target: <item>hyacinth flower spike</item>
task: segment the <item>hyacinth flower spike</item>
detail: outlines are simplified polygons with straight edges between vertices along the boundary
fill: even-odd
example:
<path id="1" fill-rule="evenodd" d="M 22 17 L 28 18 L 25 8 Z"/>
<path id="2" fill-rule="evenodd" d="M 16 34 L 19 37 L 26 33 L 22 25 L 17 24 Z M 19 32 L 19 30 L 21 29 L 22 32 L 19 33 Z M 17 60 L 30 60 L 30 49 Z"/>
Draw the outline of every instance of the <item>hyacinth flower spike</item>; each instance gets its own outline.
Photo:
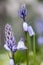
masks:
<path id="1" fill-rule="evenodd" d="M 36 65 L 36 57 L 35 53 L 36 55 L 35 50 L 35 32 L 33 30 L 32 26 L 28 26 L 27 22 L 25 22 L 26 20 L 25 19 L 27 15 L 27 10 L 25 4 L 23 4 L 19 10 L 19 17 L 23 19 L 23 28 L 26 40 L 25 46 L 26 45 L 28 49 L 27 43 L 31 44 L 30 43 L 30 37 L 34 36 L 33 37 L 33 43 L 34 55 L 34 65 Z M 29 54 L 29 50 L 26 51 L 27 61 L 27 65 L 29 65 L 29 58 L 28 60 L 29 55 L 27 54 Z M 29 36 L 28 34 L 29 32 Z M 29 41 L 28 42 L 28 40 L 29 40 Z"/>
<path id="2" fill-rule="evenodd" d="M 27 12 L 26 5 L 24 4 L 20 7 L 19 12 L 19 17 L 23 19 L 23 28 L 26 40 L 25 44 L 28 49 L 27 44 L 27 33 L 28 25 L 25 21 L 26 15 L 27 17 Z M 27 58 L 26 59 L 27 65 L 29 65 L 29 59 L 28 61 L 29 55 L 28 57 L 29 53 L 28 51 L 30 50 L 26 50 L 26 56 Z"/>
<path id="3" fill-rule="evenodd" d="M 7 24 L 5 26 L 5 43 L 4 48 L 8 49 L 8 48 L 13 52 L 17 51 L 16 50 L 15 38 L 14 37 L 12 31 L 11 25 Z"/>
<path id="4" fill-rule="evenodd" d="M 14 61 L 15 59 L 14 59 L 14 53 L 16 52 L 17 49 L 16 42 L 15 42 L 15 39 L 12 31 L 12 28 L 10 24 L 7 23 L 5 26 L 5 44 L 4 44 L 4 47 L 7 51 L 11 51 L 12 54 L 12 59 L 9 60 L 12 61 L 13 64 L 12 65 L 14 65 L 14 63 L 15 61 Z M 11 62 L 10 62 L 10 65 L 11 65 Z M 14 62 L 13 62 L 14 61 Z"/>

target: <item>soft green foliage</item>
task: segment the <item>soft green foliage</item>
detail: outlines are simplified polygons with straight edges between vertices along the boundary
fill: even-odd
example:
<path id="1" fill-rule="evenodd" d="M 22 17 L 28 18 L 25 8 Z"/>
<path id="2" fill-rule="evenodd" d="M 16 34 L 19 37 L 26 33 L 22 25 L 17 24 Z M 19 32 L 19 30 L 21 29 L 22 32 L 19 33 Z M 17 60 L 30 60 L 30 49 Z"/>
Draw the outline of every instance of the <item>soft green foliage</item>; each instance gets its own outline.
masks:
<path id="1" fill-rule="evenodd" d="M 0 65 L 9 65 L 9 58 L 7 54 L 7 52 L 2 50 L 1 52 L 0 50 Z M 22 64 L 25 65 L 26 65 L 26 60 L 25 62 L 23 61 L 27 59 L 25 59 L 25 51 L 19 52 L 21 51 L 17 51 L 15 55 L 16 55 L 15 59 L 16 57 L 16 63 L 18 63 L 18 60 L 19 62 L 22 57 Z M 42 50 L 43 52 L 43 47 L 41 45 L 40 50 L 41 51 L 36 54 L 36 64 L 39 65 L 40 65 L 40 64 L 43 60 L 43 54 Z M 33 51 L 29 52 L 30 53 L 29 56 L 29 60 L 30 58 L 29 63 L 31 65 L 33 65 Z M 4 52 L 5 52 L 5 53 L 4 54 Z M 22 53 L 23 53 L 23 54 L 22 55 Z"/>
<path id="2" fill-rule="evenodd" d="M 22 50 L 24 51 L 17 51 L 15 54 L 15 59 L 16 63 L 23 62 L 27 61 L 26 60 L 26 51 Z"/>

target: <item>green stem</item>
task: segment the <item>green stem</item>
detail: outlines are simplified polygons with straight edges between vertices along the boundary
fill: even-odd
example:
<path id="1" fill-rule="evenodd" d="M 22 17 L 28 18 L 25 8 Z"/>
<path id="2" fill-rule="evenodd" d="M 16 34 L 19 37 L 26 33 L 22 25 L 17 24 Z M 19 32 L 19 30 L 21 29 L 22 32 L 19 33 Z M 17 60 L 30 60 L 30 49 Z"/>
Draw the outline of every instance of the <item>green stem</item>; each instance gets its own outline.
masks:
<path id="1" fill-rule="evenodd" d="M 31 39 L 28 33 L 27 35 L 27 40 L 29 47 L 28 45 L 29 49 L 29 53 L 31 50 Z"/>
<path id="2" fill-rule="evenodd" d="M 28 55 L 29 51 L 30 50 L 26 50 L 26 59 L 27 65 L 29 65 L 29 53 Z"/>
<path id="3" fill-rule="evenodd" d="M 14 65 L 16 65 L 14 55 L 13 51 L 12 53 L 12 57 L 14 61 Z"/>
<path id="4" fill-rule="evenodd" d="M 28 49 L 26 51 L 26 59 L 27 65 L 29 65 L 29 49 Z M 25 40 L 26 38 L 25 44 L 27 48 L 28 48 L 28 39 L 27 40 L 28 36 L 27 34 L 29 33 L 25 32 Z"/>
<path id="5" fill-rule="evenodd" d="M 34 56 L 34 65 L 36 65 L 36 49 L 35 45 L 36 47 L 35 42 L 35 34 L 33 37 L 33 44 Z"/>
<path id="6" fill-rule="evenodd" d="M 25 41 L 26 39 L 25 44 L 28 49 L 26 51 L 26 59 L 27 65 L 29 65 L 29 52 L 28 41 L 28 32 L 24 32 L 25 34 Z M 25 22 L 25 15 L 23 18 L 23 22 Z"/>

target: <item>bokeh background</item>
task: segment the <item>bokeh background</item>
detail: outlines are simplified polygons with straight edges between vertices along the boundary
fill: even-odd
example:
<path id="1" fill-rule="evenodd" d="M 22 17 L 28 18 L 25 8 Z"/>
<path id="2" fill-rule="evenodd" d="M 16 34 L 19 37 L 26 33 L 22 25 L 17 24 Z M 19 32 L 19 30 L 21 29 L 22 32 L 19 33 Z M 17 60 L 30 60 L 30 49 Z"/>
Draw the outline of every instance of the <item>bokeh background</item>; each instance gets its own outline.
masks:
<path id="1" fill-rule="evenodd" d="M 25 3 L 27 8 L 28 13 L 26 19 L 27 23 L 31 25 L 33 28 L 35 32 L 36 38 L 36 57 L 37 65 L 41 65 L 42 62 L 43 64 L 43 0 L 0 0 L 0 65 L 9 65 L 9 58 L 7 52 L 4 48 L 3 46 L 5 42 L 4 40 L 5 36 L 4 38 L 4 31 L 5 33 L 4 28 L 6 23 L 10 23 L 13 29 L 14 35 L 16 40 L 16 44 L 23 35 L 23 30 L 22 25 L 23 21 L 18 15 L 18 11 L 20 6 Z M 26 55 L 25 57 L 25 51 L 21 52 L 23 51 L 19 52 L 16 53 L 16 58 L 15 56 L 17 63 L 18 63 L 20 59 L 21 58 L 22 58 L 22 63 L 25 63 L 23 60 L 25 60 Z M 33 56 L 33 51 L 32 53 L 33 50 L 31 50 L 30 55 L 30 64 L 31 65 L 31 64 L 33 61 L 32 62 Z M 31 47 L 30 45 L 31 49 L 32 49 L 32 37 L 31 39 Z"/>

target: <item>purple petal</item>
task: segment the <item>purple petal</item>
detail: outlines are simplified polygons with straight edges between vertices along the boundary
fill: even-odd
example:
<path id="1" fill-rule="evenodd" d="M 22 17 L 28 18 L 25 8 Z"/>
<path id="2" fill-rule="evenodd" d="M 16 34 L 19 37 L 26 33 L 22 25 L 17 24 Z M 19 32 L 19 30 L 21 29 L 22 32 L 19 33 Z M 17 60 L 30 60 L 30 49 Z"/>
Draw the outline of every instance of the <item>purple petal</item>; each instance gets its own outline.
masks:
<path id="1" fill-rule="evenodd" d="M 27 14 L 27 10 L 25 6 L 23 4 L 19 10 L 18 15 L 22 18 L 26 16 Z"/>

